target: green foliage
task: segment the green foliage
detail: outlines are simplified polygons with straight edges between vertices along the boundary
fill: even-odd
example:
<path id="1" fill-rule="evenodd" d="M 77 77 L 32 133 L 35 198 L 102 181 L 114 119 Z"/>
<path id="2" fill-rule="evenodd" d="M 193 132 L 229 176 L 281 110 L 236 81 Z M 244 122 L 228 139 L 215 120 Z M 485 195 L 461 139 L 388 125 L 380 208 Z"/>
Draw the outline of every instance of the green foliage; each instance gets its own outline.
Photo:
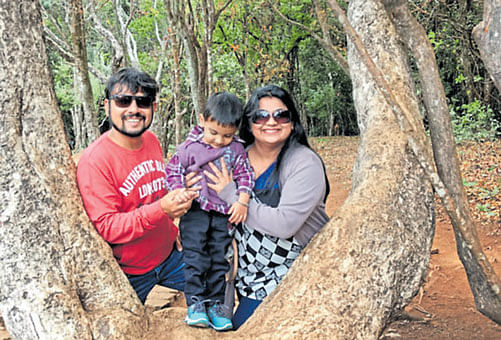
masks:
<path id="1" fill-rule="evenodd" d="M 456 110 L 450 109 L 453 132 L 457 142 L 465 140 L 474 140 L 479 141 L 488 140 L 492 140 L 496 138 L 499 127 L 499 123 L 493 119 L 493 112 L 491 108 L 482 104 L 478 99 L 468 104 L 463 104 L 455 109 Z"/>
<path id="2" fill-rule="evenodd" d="M 245 94 L 244 81 L 240 65 L 239 65 L 234 56 L 228 53 L 215 53 L 213 61 L 214 72 L 213 77 L 213 86 L 214 92 L 227 91 L 236 94 L 241 100 L 245 100 Z"/>
<path id="3" fill-rule="evenodd" d="M 487 133 L 486 137 L 481 136 L 485 133 L 476 134 L 475 130 L 492 130 L 487 126 L 471 115 L 463 119 L 462 111 L 467 111 L 471 103 L 479 102 L 491 111 L 490 117 L 497 122 L 497 127 L 501 121 L 501 98 L 492 83 L 471 36 L 472 29 L 482 20 L 482 10 L 483 2 L 471 1 L 442 1 L 412 0 L 409 7 L 416 9 L 414 14 L 428 33 L 428 38 L 434 49 L 440 74 L 446 95 L 450 104 L 458 114 L 453 113 L 455 120 L 455 133 L 459 140 L 470 137 L 483 139 L 493 135 L 492 131 Z M 473 130 L 462 132 L 464 125 L 473 125 Z M 478 111 L 480 109 L 472 107 L 471 109 Z"/>
<path id="4" fill-rule="evenodd" d="M 352 94 L 352 87 L 350 78 L 330 57 L 318 44 L 315 39 L 306 39 L 301 42 L 299 55 L 300 65 L 298 78 L 300 79 L 301 87 L 301 91 L 297 96 L 298 101 L 303 104 L 308 117 L 309 134 L 313 136 L 332 135 L 356 135 L 359 133 L 356 119 L 356 114 L 353 103 Z"/>
<path id="5" fill-rule="evenodd" d="M 476 206 L 477 210 L 484 212 L 487 216 L 495 216 L 496 214 L 496 209 L 490 206 L 490 204 L 486 203 L 485 204 L 477 203 Z"/>
<path id="6" fill-rule="evenodd" d="M 463 178 L 462 183 L 463 181 L 463 186 L 468 187 L 472 187 L 477 185 L 479 183 L 475 182 L 477 181 L 469 182 Z"/>
<path id="7" fill-rule="evenodd" d="M 480 188 L 481 193 L 480 196 L 480 197 L 484 199 L 488 199 L 493 198 L 498 195 L 500 191 L 498 187 L 496 186 L 492 189 L 494 190 L 489 190 L 484 188 Z"/>
<path id="8" fill-rule="evenodd" d="M 220 15 L 214 35 L 212 54 L 213 78 L 212 90 L 233 92 L 246 101 L 245 84 L 248 83 L 251 90 L 268 83 L 274 83 L 290 90 L 296 99 L 300 110 L 306 118 L 309 134 L 314 136 L 334 134 L 349 135 L 359 134 L 352 97 L 352 87 L 349 77 L 335 63 L 308 31 L 309 28 L 318 35 L 322 34 L 312 0 L 285 0 L 272 2 L 282 15 L 275 12 L 268 0 L 234 0 Z M 454 132 L 458 141 L 466 139 L 484 140 L 499 137 L 501 117 L 501 105 L 499 93 L 489 84 L 490 79 L 472 43 L 471 30 L 481 19 L 481 2 L 465 2 L 410 0 L 409 6 L 425 29 L 435 52 L 440 74 L 449 103 Z M 164 55 L 158 38 L 166 39 L 168 34 L 178 34 L 167 20 L 164 1 L 145 0 L 133 2 L 134 10 L 131 14 L 131 2 L 122 0 L 117 2 L 125 16 L 132 15 L 128 28 L 135 41 L 140 68 L 155 76 L 162 62 L 160 102 L 163 110 L 172 110 L 173 87 L 171 45 Z M 59 56 L 59 51 L 49 44 L 48 49 L 55 81 L 56 92 L 63 116 L 65 126 L 70 136 L 72 127 L 71 111 L 77 100 L 74 95 L 73 70 L 68 61 Z M 94 23 L 85 12 L 87 50 L 89 63 L 106 76 L 110 75 L 113 50 L 110 41 L 97 30 Z M 66 11 L 68 4 L 62 0 L 40 0 L 47 13 L 44 17 L 44 25 L 70 46 L 71 40 Z M 101 0 L 95 2 L 98 19 L 120 42 L 124 41 L 114 8 L 114 2 Z M 330 38 L 341 52 L 345 54 L 346 43 L 344 35 L 325 1 L 321 1 L 330 29 Z M 181 53 L 181 109 L 191 113 L 190 82 L 184 49 Z M 90 76 L 96 104 L 102 102 L 103 85 L 99 79 Z M 194 22 L 200 35 L 205 31 L 203 22 Z M 190 0 L 195 12 L 203 4 L 197 0 Z M 214 0 L 217 9 L 227 1 Z M 84 13 L 90 5 L 84 0 Z M 99 118 L 100 122 L 105 118 L 102 109 Z M 187 114 L 185 122 L 187 126 L 191 115 Z M 126 55 L 125 65 L 130 66 L 130 61 Z M 348 2 L 342 1 L 341 6 L 346 7 Z M 298 22 L 302 27 L 290 22 Z"/>

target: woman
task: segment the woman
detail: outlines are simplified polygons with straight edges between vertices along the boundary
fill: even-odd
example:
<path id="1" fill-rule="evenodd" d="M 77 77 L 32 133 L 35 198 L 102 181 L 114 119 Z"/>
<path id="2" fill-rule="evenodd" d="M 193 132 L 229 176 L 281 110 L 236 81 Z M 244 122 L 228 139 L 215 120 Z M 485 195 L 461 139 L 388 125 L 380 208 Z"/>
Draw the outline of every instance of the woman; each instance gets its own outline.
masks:
<path id="1" fill-rule="evenodd" d="M 248 216 L 246 222 L 236 228 L 235 235 L 238 245 L 239 265 L 236 281 L 239 304 L 232 321 L 235 330 L 246 321 L 265 297 L 271 293 L 287 272 L 295 258 L 311 239 L 329 220 L 325 210 L 325 201 L 329 193 L 329 185 L 322 160 L 310 147 L 292 98 L 284 89 L 274 85 L 269 85 L 258 89 L 253 93 L 244 110 L 245 117 L 240 130 L 240 136 L 245 142 L 250 162 L 255 172 L 256 184 L 254 191 L 255 196 L 249 203 Z M 223 166 L 222 172 L 213 166 L 215 175 L 208 175 L 213 181 L 212 187 L 222 199 L 230 204 L 238 200 L 235 184 Z"/>

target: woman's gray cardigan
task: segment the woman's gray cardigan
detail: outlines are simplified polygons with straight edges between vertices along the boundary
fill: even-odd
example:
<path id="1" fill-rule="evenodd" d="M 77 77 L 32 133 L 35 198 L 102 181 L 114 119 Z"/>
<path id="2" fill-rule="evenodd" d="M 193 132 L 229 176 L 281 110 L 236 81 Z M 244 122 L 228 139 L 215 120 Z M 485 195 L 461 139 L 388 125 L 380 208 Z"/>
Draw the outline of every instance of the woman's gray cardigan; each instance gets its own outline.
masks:
<path id="1" fill-rule="evenodd" d="M 281 191 L 280 204 L 276 207 L 271 207 L 263 203 L 259 203 L 253 199 L 249 203 L 248 215 L 246 221 L 247 225 L 263 233 L 282 238 L 295 237 L 301 245 L 305 246 L 318 231 L 326 224 L 329 219 L 325 211 L 325 205 L 323 201 L 326 190 L 325 176 L 321 160 L 312 150 L 302 145 L 294 145 L 285 154 L 280 168 L 279 181 Z M 229 184 L 219 193 L 220 197 L 230 205 L 238 199 L 235 182 Z"/>

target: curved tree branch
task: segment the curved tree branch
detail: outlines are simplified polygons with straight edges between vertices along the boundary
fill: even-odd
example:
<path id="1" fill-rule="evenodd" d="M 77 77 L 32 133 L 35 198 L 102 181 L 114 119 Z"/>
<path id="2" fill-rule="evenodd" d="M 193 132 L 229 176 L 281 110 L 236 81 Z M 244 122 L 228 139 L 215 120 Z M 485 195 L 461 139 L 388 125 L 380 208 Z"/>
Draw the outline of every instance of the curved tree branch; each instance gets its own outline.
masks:
<path id="1" fill-rule="evenodd" d="M 329 35 L 328 26 L 324 16 L 322 14 L 318 5 L 318 1 L 314 1 L 315 5 L 315 10 L 317 14 L 320 24 L 322 30 L 323 36 L 320 36 L 314 31 L 310 28 L 302 24 L 287 17 L 283 14 L 279 10 L 272 1 L 268 1 L 269 4 L 274 11 L 282 18 L 287 22 L 296 26 L 308 32 L 326 51 L 331 57 L 340 67 L 346 74 L 349 74 L 349 69 L 348 64 L 346 60 L 338 50 L 334 48 L 334 45 Z"/>
<path id="2" fill-rule="evenodd" d="M 501 302 L 500 289 L 501 285 L 491 266 L 483 252 L 478 240 L 472 232 L 471 221 L 467 210 L 461 209 L 453 196 L 454 192 L 454 187 L 449 188 L 444 184 L 443 180 L 435 170 L 434 162 L 428 151 L 430 147 L 428 140 L 423 136 L 417 133 L 417 129 L 412 126 L 412 120 L 404 108 L 398 102 L 381 72 L 369 55 L 360 38 L 349 22 L 344 12 L 339 6 L 335 0 L 328 0 L 331 7 L 344 27 L 347 34 L 357 50 L 378 87 L 390 106 L 403 132 L 405 132 L 410 146 L 418 159 L 427 176 L 443 203 L 446 210 L 450 217 L 455 230 L 461 237 L 458 242 L 465 242 L 457 247 L 462 247 L 468 252 L 467 256 L 471 256 L 475 264 L 474 268 L 466 268 L 471 287 L 474 294 L 483 298 L 475 302 L 481 307 L 480 311 L 497 323 L 501 323 Z M 499 302 L 493 304 L 494 310 L 484 310 L 486 299 L 494 299 Z M 465 265 L 471 261 L 463 262 Z M 489 282 L 484 275 L 488 276 Z"/>

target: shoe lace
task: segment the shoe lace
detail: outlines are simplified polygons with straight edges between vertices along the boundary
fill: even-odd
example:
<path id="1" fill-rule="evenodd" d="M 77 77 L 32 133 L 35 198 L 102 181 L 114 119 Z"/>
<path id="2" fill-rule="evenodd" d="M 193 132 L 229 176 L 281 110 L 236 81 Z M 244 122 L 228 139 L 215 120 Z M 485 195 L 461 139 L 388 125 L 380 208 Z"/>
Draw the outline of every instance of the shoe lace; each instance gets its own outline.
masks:
<path id="1" fill-rule="evenodd" d="M 198 312 L 205 312 L 205 303 L 207 303 L 211 301 L 209 300 L 202 300 L 198 297 L 193 295 L 191 299 L 194 303 L 193 311 Z"/>
<path id="2" fill-rule="evenodd" d="M 230 311 L 229 307 L 223 304 L 218 300 L 217 300 L 212 307 L 213 310 L 216 315 L 221 316 L 227 317 L 230 315 Z"/>

